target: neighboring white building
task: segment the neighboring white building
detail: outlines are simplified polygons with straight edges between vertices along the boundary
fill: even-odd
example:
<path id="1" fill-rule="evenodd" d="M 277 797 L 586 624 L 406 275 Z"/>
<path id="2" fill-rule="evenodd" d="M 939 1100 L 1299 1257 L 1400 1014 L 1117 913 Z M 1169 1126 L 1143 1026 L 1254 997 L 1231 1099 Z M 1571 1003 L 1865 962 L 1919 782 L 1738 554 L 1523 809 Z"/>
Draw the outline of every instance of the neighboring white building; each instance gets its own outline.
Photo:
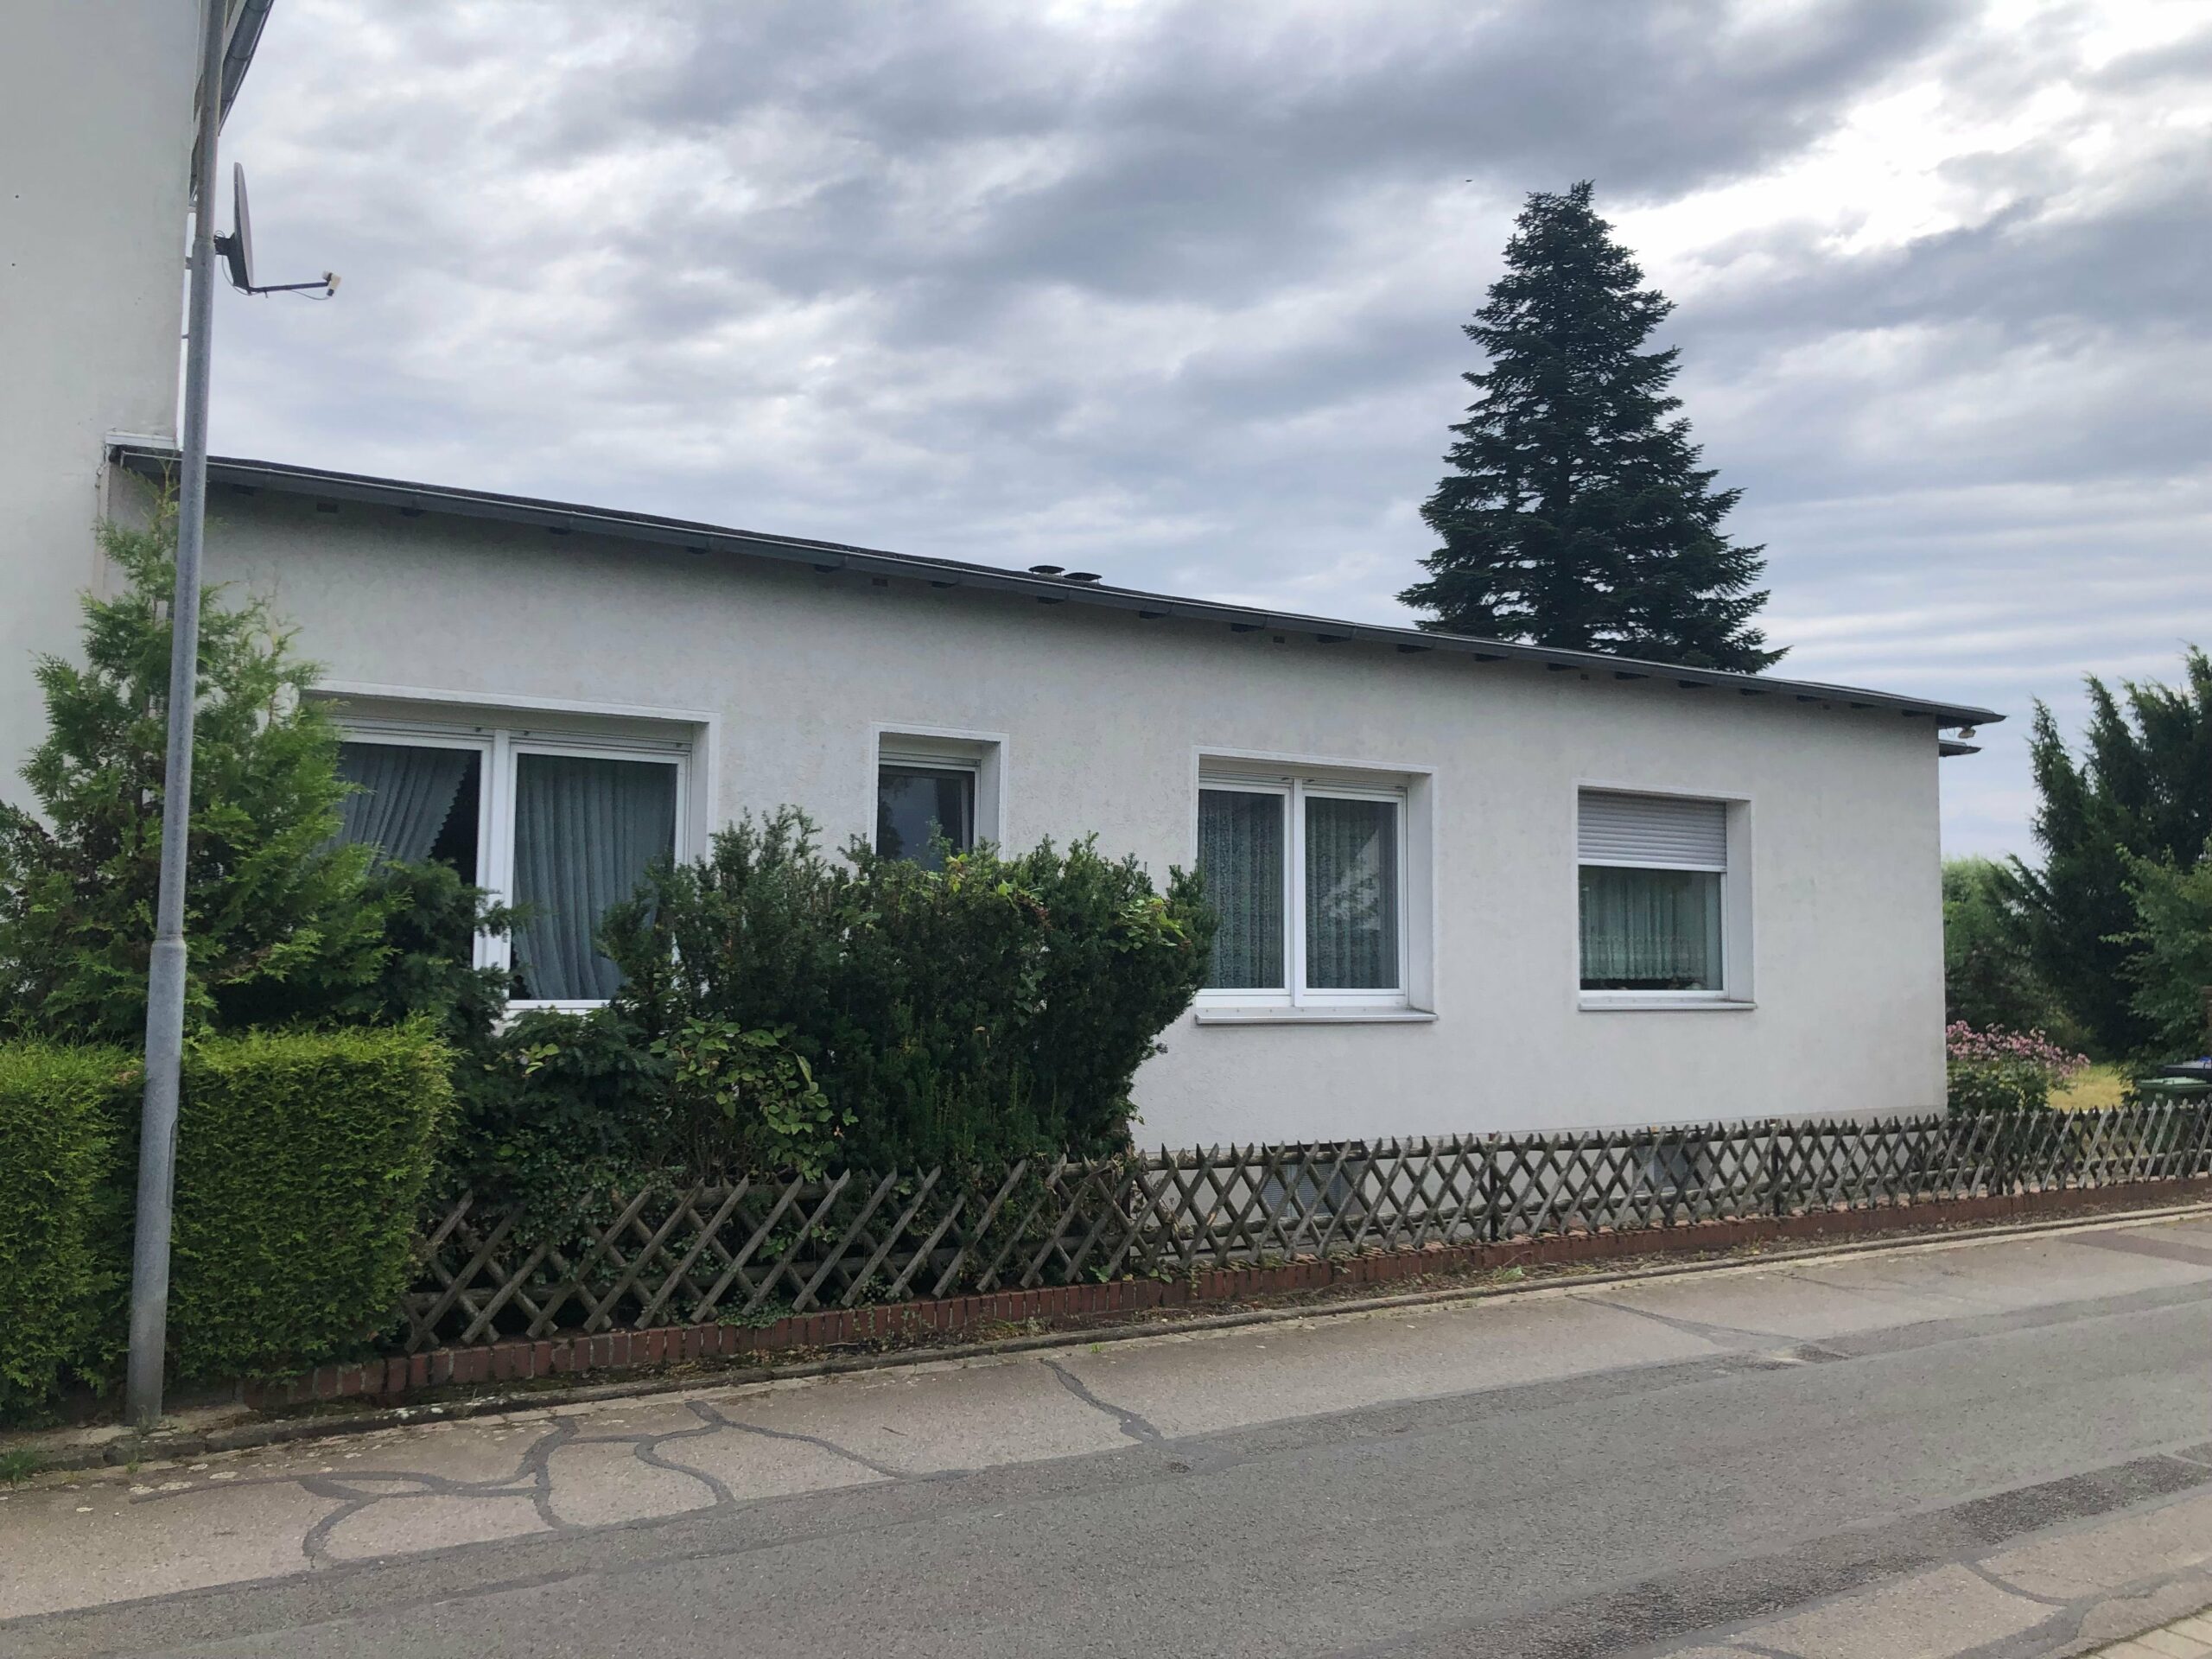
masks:
<path id="1" fill-rule="evenodd" d="M 1712 673 L 1173 599 L 1052 574 L 1014 572 L 569 505 L 239 460 L 212 469 L 209 575 L 265 594 L 297 626 L 349 731 L 350 830 L 408 854 L 443 856 L 537 916 L 516 940 L 484 942 L 537 1001 L 582 1005 L 607 995 L 610 968 L 589 949 L 592 921 L 656 854 L 695 855 L 715 825 L 790 802 L 809 811 L 834 845 L 854 835 L 917 842 L 929 828 L 1016 847 L 1095 833 L 1106 851 L 1204 868 L 1226 920 L 1211 988 L 1140 1077 L 1141 1138 L 1173 1143 L 1367 1136 L 1759 1115 L 1919 1111 L 1942 1103 L 1943 1001 L 1936 778 L 1942 731 L 1994 721 L 1990 712 L 1830 686 Z M 69 645 L 68 597 L 87 569 L 25 544 L 4 568 L 36 603 L 10 623 L 0 726 L 20 751 L 36 725 L 22 655 Z M 88 550 L 97 452 L 73 497 L 35 478 L 44 511 Z M 110 451 L 109 495 L 173 463 L 167 444 L 120 442 Z M 175 241 L 130 265 L 139 291 L 176 277 Z M 137 394 L 150 406 L 175 363 L 144 348 Z M 65 375 L 67 340 L 26 341 Z M 101 308 L 86 303 L 79 331 L 99 334 Z"/>

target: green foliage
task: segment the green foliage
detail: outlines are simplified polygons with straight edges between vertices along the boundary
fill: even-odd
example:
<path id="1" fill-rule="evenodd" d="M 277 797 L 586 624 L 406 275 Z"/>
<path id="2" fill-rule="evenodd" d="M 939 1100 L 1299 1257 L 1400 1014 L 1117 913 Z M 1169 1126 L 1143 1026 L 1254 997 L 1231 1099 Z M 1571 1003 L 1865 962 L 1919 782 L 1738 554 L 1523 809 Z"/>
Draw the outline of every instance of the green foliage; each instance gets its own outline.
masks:
<path id="1" fill-rule="evenodd" d="M 834 1108 L 816 1082 L 808 1060 L 790 1047 L 791 1029 L 747 1030 L 726 1019 L 696 1015 L 653 1041 L 652 1051 L 670 1062 L 669 1091 L 688 1144 L 690 1167 L 702 1173 L 787 1168 L 810 1179 L 820 1177 L 835 1154 L 842 1131 L 855 1121 L 852 1112 Z"/>
<path id="2" fill-rule="evenodd" d="M 104 526 L 101 545 L 125 580 L 116 597 L 86 599 L 82 667 L 50 657 L 37 666 L 50 728 L 23 771 L 43 815 L 0 804 L 0 1024 L 11 1032 L 76 1040 L 135 1042 L 140 1038 L 159 868 L 175 523 L 165 504 L 150 531 Z M 202 618 L 186 931 L 191 950 L 187 1019 L 194 1028 L 242 1025 L 272 992 L 293 1001 L 350 995 L 376 981 L 383 955 L 383 915 L 365 896 L 367 849 L 331 845 L 344 788 L 335 774 L 337 734 L 326 715 L 303 696 L 315 677 L 259 602 L 228 606 L 219 588 L 208 594 Z"/>
<path id="3" fill-rule="evenodd" d="M 188 1381 L 297 1368 L 339 1354 L 375 1335 L 390 1317 L 412 1272 L 413 1231 L 439 1136 L 451 1111 L 450 1055 L 425 1027 L 203 1037 L 187 1046 L 179 1120 L 168 1327 L 173 1376 Z M 143 1072 L 137 1056 L 118 1047 L 58 1048 L 34 1042 L 0 1046 L 0 1168 L 10 1202 L 0 1209 L 0 1290 L 10 1315 L 0 1329 L 0 1409 L 23 1409 L 52 1388 L 62 1366 L 92 1382 L 111 1379 L 124 1350 Z M 13 1243 L 19 1224 L 35 1247 L 28 1252 Z"/>
<path id="4" fill-rule="evenodd" d="M 110 1122 L 103 1107 L 119 1080 L 136 1080 L 137 1071 L 113 1054 L 30 1044 L 0 1048 L 0 1422 L 35 1409 L 51 1396 L 65 1368 L 81 1358 L 91 1336 L 105 1279 L 96 1241 L 99 1185 L 110 1167 Z"/>
<path id="5" fill-rule="evenodd" d="M 1719 528 L 1741 492 L 1715 489 L 1669 388 L 1679 369 L 1676 349 L 1640 349 L 1673 307 L 1658 291 L 1641 287 L 1642 271 L 1593 209 L 1586 181 L 1560 194 L 1532 192 L 1505 251 L 1506 270 L 1465 333 L 1487 352 L 1488 367 L 1462 377 L 1479 392 L 1447 457 L 1453 468 L 1423 506 L 1423 518 L 1444 544 L 1423 562 L 1430 575 L 1400 594 L 1407 604 L 1434 613 L 1423 627 L 1756 673 L 1781 658 L 1751 622 L 1769 595 L 1751 587 L 1764 571 L 1763 549 L 1734 545 Z"/>
<path id="6" fill-rule="evenodd" d="M 2176 1060 L 2212 1052 L 2212 844 L 2207 844 L 2193 868 L 2184 868 L 2171 861 L 2129 856 L 2129 888 L 2137 922 L 2122 938 L 2133 951 L 2126 968 L 2134 988 L 2130 1007 L 2147 1032 L 2148 1051 L 2158 1059 Z"/>
<path id="7" fill-rule="evenodd" d="M 2123 682 L 2121 697 L 2093 676 L 2087 681 L 2091 711 L 2079 760 L 2069 752 L 2048 707 L 2037 704 L 2030 750 L 2040 800 L 2033 830 L 2044 855 L 2040 870 L 2013 861 L 2029 961 L 2087 1032 L 2093 1048 L 2109 1057 L 2137 1052 L 2158 1040 L 2165 1016 L 2142 1009 L 2144 953 L 2134 894 L 2139 860 L 2165 864 L 2183 874 L 2195 867 L 2212 834 L 2212 659 L 2200 648 L 2185 651 L 2182 686 Z"/>
<path id="8" fill-rule="evenodd" d="M 651 1180 L 663 1137 L 671 1065 L 623 1011 L 604 1007 L 580 1016 L 544 1008 L 524 1012 L 497 1034 L 482 1052 L 461 1062 L 454 1075 L 458 1124 L 445 1160 L 450 1179 L 519 1205 L 533 1222 L 544 1222 Z"/>
<path id="9" fill-rule="evenodd" d="M 716 1029 L 773 1033 L 844 1115 L 843 1160 L 880 1168 L 995 1160 L 1060 1149 L 1094 1156 L 1126 1145 L 1134 1073 L 1201 984 L 1213 925 L 1193 878 L 1175 872 L 1163 896 L 1134 860 L 1107 861 L 1089 841 L 1005 859 L 988 848 L 946 858 L 940 870 L 879 855 L 856 842 L 837 864 L 821 854 L 804 815 L 787 810 L 723 830 L 703 860 L 654 872 L 634 899 L 609 912 L 601 942 L 627 976 L 616 1006 L 656 1043 L 703 1020 Z"/>
<path id="10" fill-rule="evenodd" d="M 2048 1030 L 2072 1041 L 2079 1037 L 2028 955 L 2018 884 L 2008 865 L 1985 858 L 1962 857 L 1944 861 L 1942 880 L 1943 912 L 1947 1021 L 2008 1030 Z"/>

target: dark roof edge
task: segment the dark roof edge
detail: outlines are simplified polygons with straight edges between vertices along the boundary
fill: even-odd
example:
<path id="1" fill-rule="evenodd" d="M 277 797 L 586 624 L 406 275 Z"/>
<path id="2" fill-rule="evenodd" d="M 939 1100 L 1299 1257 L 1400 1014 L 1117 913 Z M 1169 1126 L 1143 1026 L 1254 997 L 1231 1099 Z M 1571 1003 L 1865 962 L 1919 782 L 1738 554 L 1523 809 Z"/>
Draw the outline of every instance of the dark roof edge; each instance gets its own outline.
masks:
<path id="1" fill-rule="evenodd" d="M 229 32 L 221 72 L 222 95 L 221 115 L 226 118 L 245 77 L 274 0 L 233 0 L 235 14 L 229 24 Z"/>
<path id="2" fill-rule="evenodd" d="M 1624 680 L 1671 680 L 1685 689 L 1724 688 L 1746 696 L 1770 696 L 1930 719 L 1939 729 L 1997 723 L 2004 715 L 1993 710 L 1852 687 L 1685 667 L 1621 657 L 1316 617 L 1038 575 L 988 566 L 555 501 L 429 485 L 241 458 L 210 457 L 211 483 L 537 526 L 563 532 L 576 531 L 702 551 L 735 553 L 877 576 L 893 576 L 1166 618 L 1219 622 L 1241 630 L 1300 632 L 1326 641 L 1389 645 L 1407 652 L 1431 651 L 1605 673 Z M 176 463 L 173 448 L 119 442 L 110 451 L 117 463 L 142 475 L 156 478 Z"/>

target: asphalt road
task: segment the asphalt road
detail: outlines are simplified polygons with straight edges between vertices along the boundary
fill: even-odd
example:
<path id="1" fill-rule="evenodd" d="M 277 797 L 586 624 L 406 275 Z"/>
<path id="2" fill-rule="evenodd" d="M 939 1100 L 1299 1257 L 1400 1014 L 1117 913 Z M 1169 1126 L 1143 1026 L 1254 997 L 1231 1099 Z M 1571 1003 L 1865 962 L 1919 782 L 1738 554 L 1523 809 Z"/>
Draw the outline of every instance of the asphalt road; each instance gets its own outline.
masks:
<path id="1" fill-rule="evenodd" d="M 0 1624 L 0 1655 L 457 1656 L 1513 1655 L 1529 1659 L 1687 1650 L 1843 1652 L 1840 1646 L 1721 1648 L 1727 1632 L 1859 1589 L 1911 1580 L 2017 1545 L 2212 1495 L 2212 1224 L 2200 1223 L 1580 1292 L 1499 1306 L 1060 1352 L 1006 1373 L 935 1373 L 980 1421 L 940 1428 L 939 1406 L 905 1410 L 926 1378 L 767 1400 L 747 1444 L 834 1452 L 861 1482 L 730 1501 L 607 1527 L 563 1522 L 531 1535 L 325 1564 L 321 1570 Z M 2061 1651 L 2065 1596 L 2023 1593 L 1976 1638 L 1987 1654 Z M 999 1461 L 924 1454 L 922 1441 L 996 1433 L 1027 1446 Z M 1059 1456 L 1042 1424 L 1066 1416 L 1108 1448 Z M 684 1446 L 656 1436 L 645 1464 L 684 1467 Z M 742 1395 L 676 1424 L 744 1415 Z"/>

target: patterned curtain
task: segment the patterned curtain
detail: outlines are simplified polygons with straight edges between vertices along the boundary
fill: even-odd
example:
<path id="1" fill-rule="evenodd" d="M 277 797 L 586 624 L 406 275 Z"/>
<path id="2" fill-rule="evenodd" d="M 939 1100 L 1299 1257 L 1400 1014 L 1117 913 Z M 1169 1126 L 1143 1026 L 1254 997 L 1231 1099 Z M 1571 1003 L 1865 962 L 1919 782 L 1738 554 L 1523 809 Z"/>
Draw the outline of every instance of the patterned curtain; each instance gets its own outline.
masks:
<path id="1" fill-rule="evenodd" d="M 673 854 L 677 777 L 672 765 L 616 760 L 525 754 L 517 757 L 515 826 L 515 902 L 524 913 L 514 930 L 515 959 L 524 997 L 538 1000 L 606 1000 L 620 986 L 620 972 L 594 944 L 598 922 L 608 906 L 632 895 L 652 860 Z"/>
<path id="2" fill-rule="evenodd" d="M 1207 901 L 1219 918 L 1208 987 L 1220 988 L 1285 989 L 1284 919 L 1285 798 L 1279 795 L 1224 790 L 1200 791 L 1198 862 Z"/>
<path id="3" fill-rule="evenodd" d="M 475 753 L 466 749 L 364 742 L 341 743 L 338 771 L 342 779 L 360 786 L 340 804 L 340 843 L 366 843 L 377 849 L 381 858 L 415 863 L 426 858 L 442 830 Z"/>
<path id="4" fill-rule="evenodd" d="M 1583 866 L 1580 870 L 1581 983 L 1586 989 L 1719 989 L 1721 986 L 1721 875 L 1717 872 Z"/>
<path id="5" fill-rule="evenodd" d="M 1397 810 L 1394 802 L 1309 797 L 1306 803 L 1306 983 L 1314 989 L 1395 989 L 1399 988 Z"/>

